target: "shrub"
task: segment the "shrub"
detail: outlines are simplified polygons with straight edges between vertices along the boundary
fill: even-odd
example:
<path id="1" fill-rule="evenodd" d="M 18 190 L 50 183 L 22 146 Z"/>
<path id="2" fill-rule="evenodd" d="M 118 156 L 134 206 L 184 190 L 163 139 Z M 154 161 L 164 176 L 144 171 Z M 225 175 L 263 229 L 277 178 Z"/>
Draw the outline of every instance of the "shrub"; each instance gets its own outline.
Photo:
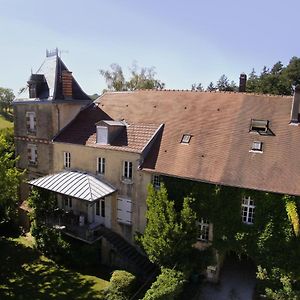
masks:
<path id="1" fill-rule="evenodd" d="M 177 298 L 181 293 L 186 280 L 183 272 L 171 269 L 164 268 L 166 269 L 162 269 L 162 273 L 158 276 L 156 281 L 152 284 L 151 288 L 147 291 L 143 300 L 172 300 Z"/>
<path id="2" fill-rule="evenodd" d="M 136 279 L 136 277 L 132 274 L 126 271 L 122 270 L 117 270 L 113 272 L 113 273 L 110 280 L 110 285 L 107 291 L 106 296 L 108 300 L 129 300 L 134 290 Z"/>

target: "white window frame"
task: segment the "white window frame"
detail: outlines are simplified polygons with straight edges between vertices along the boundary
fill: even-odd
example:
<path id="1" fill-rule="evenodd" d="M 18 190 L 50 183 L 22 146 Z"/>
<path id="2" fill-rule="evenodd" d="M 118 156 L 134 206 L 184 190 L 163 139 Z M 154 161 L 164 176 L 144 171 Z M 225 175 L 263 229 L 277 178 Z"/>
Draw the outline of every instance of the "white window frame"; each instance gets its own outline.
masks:
<path id="1" fill-rule="evenodd" d="M 183 134 L 181 141 L 181 144 L 189 144 L 192 136 L 191 134 Z"/>
<path id="2" fill-rule="evenodd" d="M 161 182 L 160 175 L 156 174 L 153 174 L 152 177 L 152 184 L 155 189 L 159 189 L 160 187 Z"/>
<path id="3" fill-rule="evenodd" d="M 64 168 L 70 168 L 71 166 L 71 153 L 69 152 L 64 152 L 63 157 L 64 155 Z"/>
<path id="4" fill-rule="evenodd" d="M 262 153 L 263 151 L 263 142 L 259 141 L 253 141 L 251 148 L 252 149 L 248 152 L 253 152 Z"/>
<path id="5" fill-rule="evenodd" d="M 28 160 L 30 165 L 37 165 L 38 160 L 37 145 L 33 144 L 28 144 L 27 148 L 28 156 Z"/>
<path id="6" fill-rule="evenodd" d="M 197 222 L 198 229 L 197 240 L 203 242 L 209 242 L 209 228 L 210 230 L 209 221 L 207 219 L 201 218 L 200 221 Z"/>
<path id="7" fill-rule="evenodd" d="M 250 196 L 248 197 L 243 197 L 242 202 L 242 214 L 241 212 L 242 221 L 244 224 L 248 224 L 250 225 L 254 223 L 255 205 L 254 201 Z"/>
<path id="8" fill-rule="evenodd" d="M 106 161 L 104 157 L 97 157 L 97 173 L 100 174 L 105 174 L 105 165 Z"/>
<path id="9" fill-rule="evenodd" d="M 97 199 L 96 206 L 96 215 L 105 218 L 105 200 L 106 199 L 102 198 L 98 200 Z"/>
<path id="10" fill-rule="evenodd" d="M 133 175 L 133 163 L 130 161 L 123 161 L 123 179 L 132 181 Z"/>
<path id="11" fill-rule="evenodd" d="M 26 120 L 27 132 L 30 133 L 36 133 L 36 113 L 34 112 L 26 112 Z"/>

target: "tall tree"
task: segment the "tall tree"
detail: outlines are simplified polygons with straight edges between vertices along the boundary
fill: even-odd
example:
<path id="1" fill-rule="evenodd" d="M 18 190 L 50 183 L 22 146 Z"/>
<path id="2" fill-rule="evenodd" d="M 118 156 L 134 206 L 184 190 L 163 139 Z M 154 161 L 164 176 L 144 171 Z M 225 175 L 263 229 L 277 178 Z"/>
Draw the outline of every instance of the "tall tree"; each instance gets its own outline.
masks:
<path id="1" fill-rule="evenodd" d="M 12 90 L 7 88 L 4 88 L 0 87 L 0 108 L 3 112 L 5 109 L 6 113 L 8 109 L 11 108 L 13 99 L 15 98 L 15 96 Z"/>
<path id="2" fill-rule="evenodd" d="M 126 80 L 121 66 L 115 63 L 110 65 L 110 70 L 105 70 L 101 69 L 100 74 L 104 77 L 107 84 L 108 90 L 113 91 L 125 91 L 129 90 L 131 91 L 141 89 L 164 89 L 165 84 L 159 80 L 155 78 L 156 74 L 154 67 L 139 67 L 135 61 L 129 69 L 130 73 L 130 79 Z"/>
<path id="3" fill-rule="evenodd" d="M 15 166 L 16 159 L 14 159 L 14 153 L 11 145 L 8 138 L 4 134 L 0 134 L 0 223 L 3 221 L 10 221 L 14 219 L 17 213 L 18 189 L 21 180 L 22 174 Z"/>
<path id="4" fill-rule="evenodd" d="M 237 87 L 234 81 L 229 82 L 229 80 L 225 74 L 223 74 L 219 79 L 217 82 L 216 86 L 219 91 L 236 91 L 237 89 Z"/>
<path id="5" fill-rule="evenodd" d="M 161 266 L 169 267 L 173 267 L 176 261 L 179 265 L 188 257 L 192 250 L 192 246 L 196 241 L 196 234 L 197 230 L 196 223 L 196 215 L 191 206 L 193 199 L 187 197 L 184 199 L 182 208 L 180 212 L 176 212 L 174 205 L 174 201 L 169 200 L 166 188 L 165 188 L 163 184 L 159 190 L 155 190 L 151 184 L 148 188 L 148 192 L 147 203 L 148 209 L 146 214 L 147 218 L 147 223 L 144 235 L 141 238 L 142 245 L 151 261 Z"/>

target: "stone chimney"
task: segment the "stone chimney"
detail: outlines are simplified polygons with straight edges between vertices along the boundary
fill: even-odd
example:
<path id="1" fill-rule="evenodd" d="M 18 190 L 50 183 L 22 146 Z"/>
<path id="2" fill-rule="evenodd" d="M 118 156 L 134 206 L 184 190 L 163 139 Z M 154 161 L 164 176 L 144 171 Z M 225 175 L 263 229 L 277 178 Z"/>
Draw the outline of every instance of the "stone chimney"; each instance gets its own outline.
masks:
<path id="1" fill-rule="evenodd" d="M 246 88 L 247 76 L 245 73 L 241 73 L 240 75 L 239 82 L 239 92 L 246 92 Z"/>
<path id="2" fill-rule="evenodd" d="M 293 103 L 292 101 L 291 117 L 290 124 L 294 125 L 298 125 L 299 123 L 299 114 L 300 96 L 300 84 L 296 85 L 294 92 Z"/>
<path id="3" fill-rule="evenodd" d="M 65 70 L 63 70 L 62 73 L 62 93 L 65 99 L 70 98 L 68 99 L 72 98 L 72 80 L 73 80 L 72 76 L 72 72 Z"/>

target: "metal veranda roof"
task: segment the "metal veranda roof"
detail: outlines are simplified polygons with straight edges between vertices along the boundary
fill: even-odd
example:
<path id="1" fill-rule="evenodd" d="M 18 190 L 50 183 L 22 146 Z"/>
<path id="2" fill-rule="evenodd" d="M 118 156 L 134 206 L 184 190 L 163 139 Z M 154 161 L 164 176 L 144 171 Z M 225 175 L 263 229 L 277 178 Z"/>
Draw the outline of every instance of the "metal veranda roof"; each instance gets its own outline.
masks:
<path id="1" fill-rule="evenodd" d="M 116 191 L 116 189 L 110 185 L 91 175 L 84 173 L 76 171 L 63 171 L 58 173 L 42 177 L 29 181 L 28 183 L 33 186 L 49 190 L 58 193 L 72 197 L 88 201 L 94 201 L 109 195 Z"/>

